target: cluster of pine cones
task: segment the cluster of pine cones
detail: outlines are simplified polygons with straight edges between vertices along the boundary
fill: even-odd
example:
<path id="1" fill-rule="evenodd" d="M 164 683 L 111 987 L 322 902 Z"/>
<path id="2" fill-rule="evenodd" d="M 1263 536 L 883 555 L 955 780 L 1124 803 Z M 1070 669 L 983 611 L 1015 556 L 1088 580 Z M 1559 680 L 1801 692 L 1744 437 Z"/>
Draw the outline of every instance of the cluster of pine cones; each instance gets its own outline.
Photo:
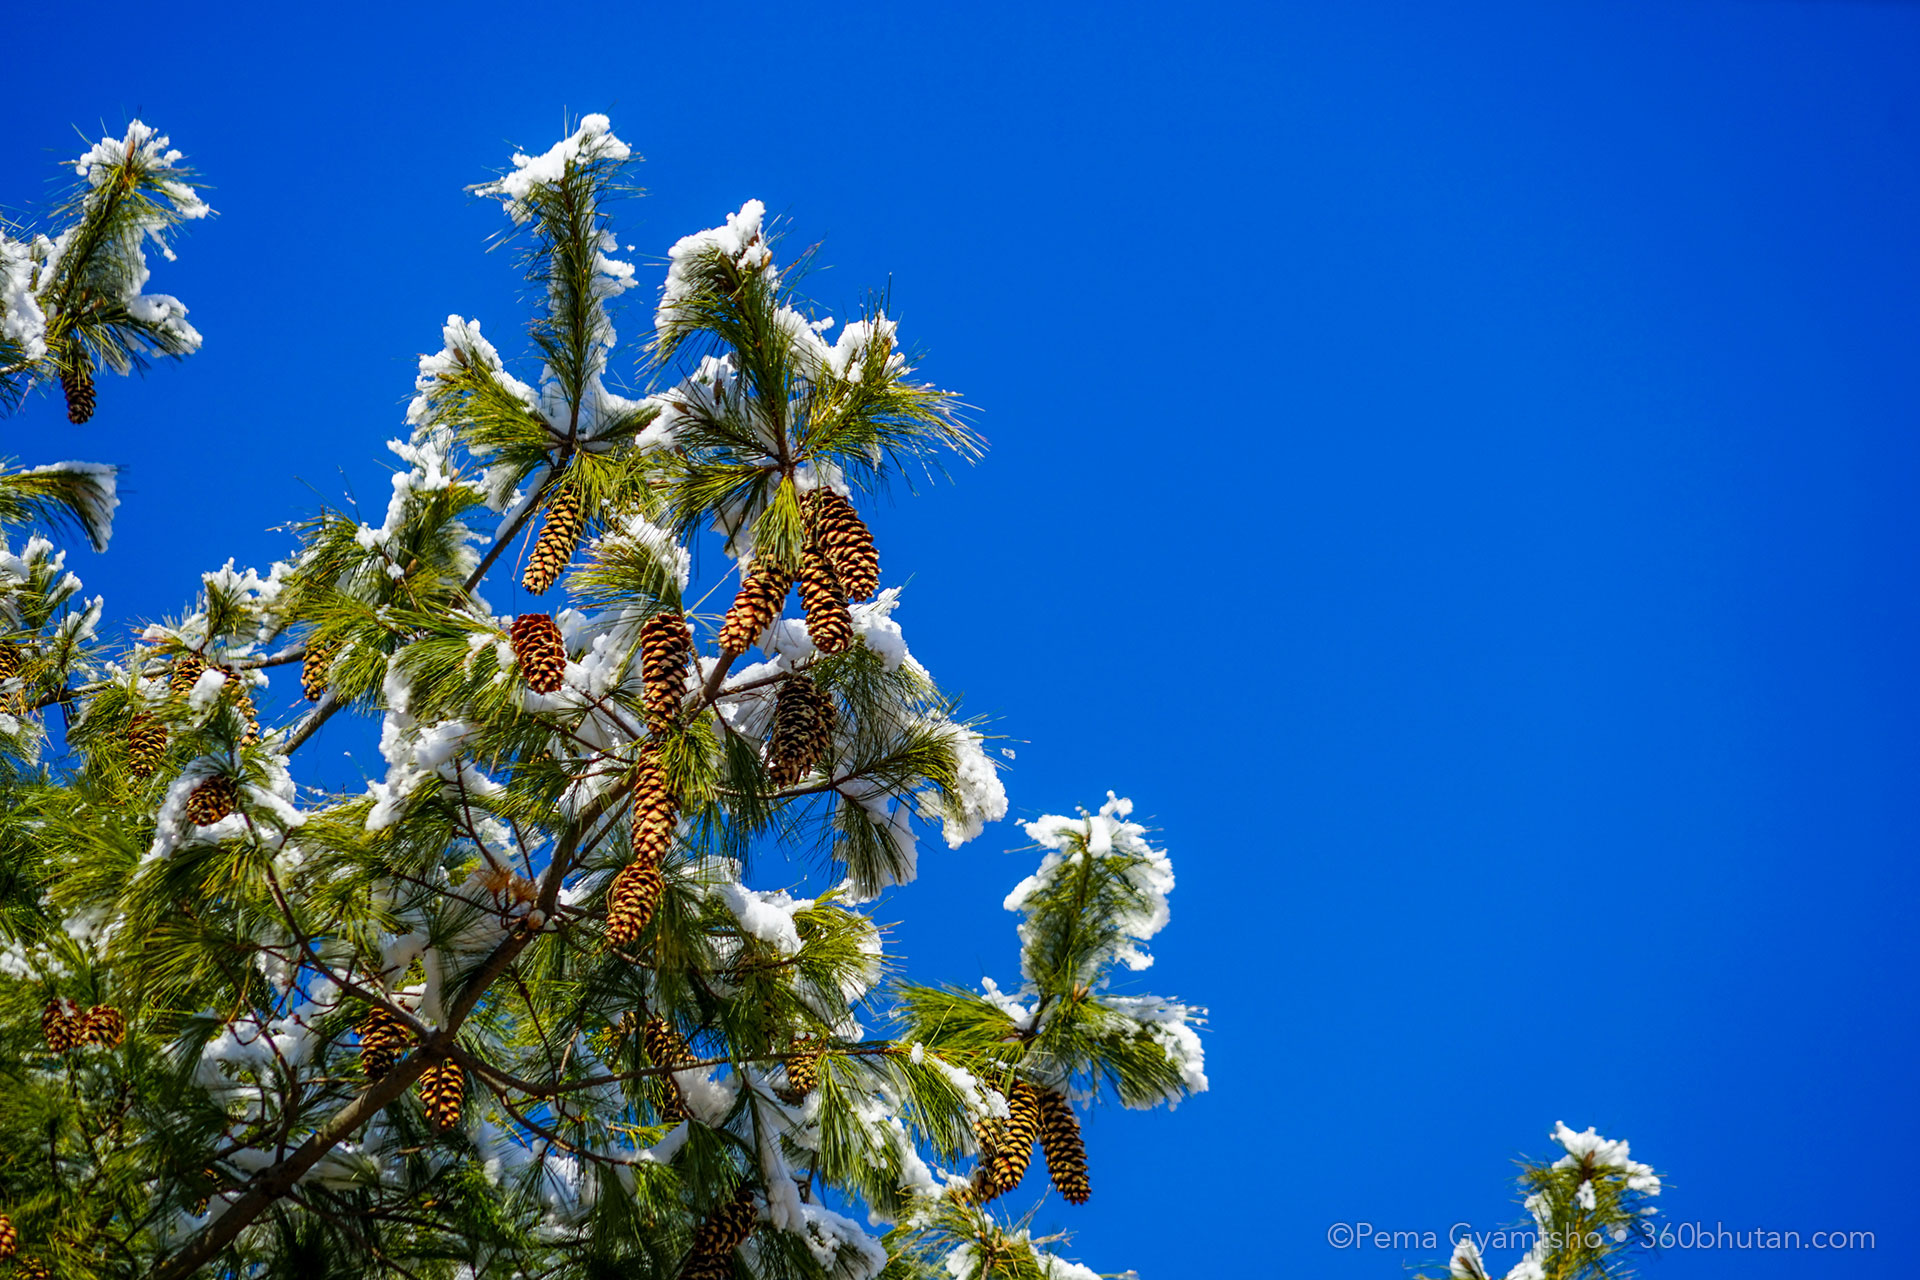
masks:
<path id="1" fill-rule="evenodd" d="M 879 562 L 871 534 L 850 502 L 829 490 L 817 488 L 804 497 L 802 507 L 804 538 L 798 584 L 812 642 L 825 654 L 844 652 L 854 641 L 848 602 L 868 599 L 879 587 Z M 796 578 L 789 568 L 766 558 L 753 561 L 719 632 L 720 648 L 737 656 L 753 646 L 777 617 Z"/>
<path id="2" fill-rule="evenodd" d="M 169 736 L 166 726 L 156 715 L 138 710 L 130 718 L 124 737 L 130 776 L 143 780 L 155 774 L 164 756 Z M 236 810 L 239 790 L 233 778 L 225 775 L 210 776 L 189 794 L 184 816 L 195 825 L 211 825 Z M 234 672 L 226 670 L 227 679 L 223 691 L 247 726 L 240 745 L 252 745 L 261 739 L 257 711 L 247 684 Z M 200 655 L 189 653 L 174 659 L 168 674 L 168 695 L 181 698 L 189 694 L 210 666 Z"/>
<path id="3" fill-rule="evenodd" d="M 370 1081 L 377 1081 L 389 1074 L 413 1043 L 412 1031 L 386 1006 L 370 1006 L 358 1025 L 362 1071 Z M 427 1119 L 435 1130 L 446 1131 L 459 1126 L 465 1089 L 465 1072 L 452 1058 L 444 1058 L 425 1067 L 416 1083 Z"/>
<path id="4" fill-rule="evenodd" d="M 1058 1091 L 1041 1089 L 1025 1081 L 1016 1081 L 1007 1095 L 1009 1117 L 983 1120 L 975 1125 L 982 1152 L 969 1195 L 974 1201 L 983 1203 L 1015 1189 L 1027 1173 L 1036 1139 L 1042 1149 L 1052 1184 L 1069 1203 L 1084 1204 L 1091 1195 L 1085 1151 L 1078 1123 L 1068 1099 Z"/>
<path id="5" fill-rule="evenodd" d="M 71 1001 L 57 998 L 48 1002 L 43 1012 L 42 1023 L 43 1034 L 50 1052 L 63 1055 L 78 1046 L 91 1044 L 115 1048 L 124 1041 L 127 1028 L 126 1018 L 117 1008 L 106 1005 L 96 1005 L 82 1013 Z"/>
<path id="6" fill-rule="evenodd" d="M 643 749 L 636 770 L 631 802 L 631 859 L 614 880 L 608 898 L 606 936 L 609 946 L 626 947 L 638 940 L 657 910 L 665 886 L 660 863 L 671 847 L 677 815 L 677 803 L 656 750 L 650 746 Z"/>
<path id="7" fill-rule="evenodd" d="M 691 1249 L 678 1274 L 680 1280 L 728 1280 L 733 1274 L 730 1258 L 734 1251 L 744 1244 L 757 1225 L 758 1211 L 752 1191 L 743 1182 L 730 1200 L 713 1211 L 694 1229 Z"/>

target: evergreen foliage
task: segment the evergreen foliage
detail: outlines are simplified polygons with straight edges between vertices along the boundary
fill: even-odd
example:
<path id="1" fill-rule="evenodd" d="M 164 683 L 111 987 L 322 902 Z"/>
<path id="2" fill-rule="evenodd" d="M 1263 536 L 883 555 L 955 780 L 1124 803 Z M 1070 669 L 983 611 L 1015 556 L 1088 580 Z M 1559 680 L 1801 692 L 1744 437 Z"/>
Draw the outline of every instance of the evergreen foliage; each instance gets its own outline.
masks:
<path id="1" fill-rule="evenodd" d="M 638 377 L 661 389 L 628 397 L 610 385 L 619 350 L 609 308 L 636 282 L 609 229 L 634 157 L 600 116 L 476 191 L 501 202 L 535 292 L 536 382 L 518 378 L 473 320 L 449 317 L 441 351 L 422 357 L 385 519 L 326 509 L 292 528 L 296 545 L 272 569 L 205 572 L 183 613 L 117 643 L 45 532 L 68 524 L 104 548 L 115 502 L 110 468 L 0 469 L 0 775 L 0 1218 L 17 1273 L 104 1276 L 721 1277 L 774 1280 L 1092 1276 L 1031 1236 L 1032 1201 L 979 1204 L 977 1166 L 1026 1164 L 1038 1138 L 1069 1201 L 1086 1198 L 1074 1106 L 1171 1104 L 1206 1087 L 1193 1008 L 1112 987 L 1165 922 L 1171 871 L 1123 802 L 1027 824 L 1043 862 L 1015 892 L 1023 982 L 1010 992 L 905 983 L 874 917 L 876 895 L 912 879 L 923 834 L 959 848 L 1008 808 L 985 738 L 907 649 L 858 499 L 980 450 L 951 393 L 917 380 L 891 320 L 876 309 L 828 341 L 794 292 L 757 202 L 675 245 Z M 164 140 L 139 126 L 84 159 L 69 230 L 5 259 L 8 278 L 9 389 L 77 366 L 132 368 L 142 351 L 184 354 L 183 310 L 98 303 L 133 288 L 140 241 L 200 213 Z M 297 785 L 303 747 L 340 711 L 378 718 L 386 774 L 357 794 Z M 725 642 L 690 585 L 696 555 L 771 582 Z M 572 604 L 507 618 L 481 592 L 516 581 L 516 546 Z M 797 886 L 808 870 L 828 872 L 812 898 L 746 880 Z M 806 617 L 780 616 L 797 576 Z"/>

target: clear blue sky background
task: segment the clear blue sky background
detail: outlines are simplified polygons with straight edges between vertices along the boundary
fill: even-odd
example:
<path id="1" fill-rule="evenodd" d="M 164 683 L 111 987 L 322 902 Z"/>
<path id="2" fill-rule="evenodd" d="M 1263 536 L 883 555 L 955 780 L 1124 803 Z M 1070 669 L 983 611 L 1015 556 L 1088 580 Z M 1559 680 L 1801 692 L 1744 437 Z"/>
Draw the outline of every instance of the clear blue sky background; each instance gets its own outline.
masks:
<path id="1" fill-rule="evenodd" d="M 461 188 L 562 133 L 562 111 L 602 110 L 648 160 L 620 233 L 646 256 L 758 196 L 833 265 L 812 292 L 840 315 L 885 283 L 931 377 L 965 392 L 994 451 L 954 483 L 875 513 L 888 575 L 914 575 L 901 617 L 916 653 L 1018 743 L 1008 789 L 1023 816 L 1130 793 L 1173 851 L 1181 885 L 1146 986 L 1211 1005 L 1210 1094 L 1170 1115 L 1103 1111 L 1090 1121 L 1095 1201 L 1040 1210 L 1084 1262 L 1157 1280 L 1227 1274 L 1391 1278 L 1426 1251 L 1328 1248 L 1331 1222 L 1420 1230 L 1511 1221 L 1510 1157 L 1544 1152 L 1555 1119 L 1622 1137 L 1670 1176 L 1669 1215 L 1732 1228 L 1874 1230 L 1871 1254 L 1673 1252 L 1647 1265 L 1654 1277 L 1894 1276 L 1914 1269 L 1916 789 L 1916 335 L 1920 314 L 1920 8 L 1897 3 L 1661 3 L 888 6 L 413 6 L 15 7 L 0 145 L 0 200 L 31 206 L 76 138 L 137 114 L 169 131 L 214 184 L 218 211 L 156 275 L 208 337 L 204 353 L 137 386 L 108 381 L 94 425 L 70 429 L 50 398 L 0 426 L 0 452 L 124 462 L 128 497 L 113 552 L 74 565 L 122 618 L 172 611 L 227 556 L 264 567 L 286 544 L 267 530 L 352 486 L 377 508 L 414 361 L 449 311 L 478 316 L 510 350 L 520 312 L 512 263 L 481 248 L 502 220 Z M 917 975 L 1015 977 L 1004 891 L 1029 865 L 1011 822 L 956 855 L 929 848 L 923 883 L 893 900 Z M 357 738 L 329 729 L 339 779 Z"/>

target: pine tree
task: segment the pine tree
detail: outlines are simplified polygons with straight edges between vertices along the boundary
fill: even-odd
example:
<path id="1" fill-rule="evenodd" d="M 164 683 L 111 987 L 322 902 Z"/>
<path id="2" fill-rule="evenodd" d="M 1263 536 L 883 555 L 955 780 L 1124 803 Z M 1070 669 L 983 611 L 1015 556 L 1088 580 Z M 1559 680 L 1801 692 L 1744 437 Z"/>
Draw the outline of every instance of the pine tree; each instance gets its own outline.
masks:
<path id="1" fill-rule="evenodd" d="M 1657 1225 L 1652 1199 L 1661 1195 L 1662 1181 L 1649 1165 L 1631 1159 L 1629 1143 L 1601 1138 L 1592 1127 L 1577 1133 L 1561 1121 L 1550 1136 L 1565 1152 L 1552 1162 L 1525 1162 L 1520 1177 L 1532 1229 L 1510 1233 L 1531 1243 L 1526 1252 L 1506 1274 L 1509 1280 L 1626 1280 L 1634 1273 L 1627 1259 L 1634 1250 L 1645 1250 L 1673 1239 Z M 1450 1280 L 1493 1280 L 1473 1233 L 1460 1234 L 1446 1274 Z"/>
<path id="2" fill-rule="evenodd" d="M 789 1280 L 1057 1272 L 1011 1189 L 990 1205 L 957 1194 L 973 1163 L 1001 1181 L 1059 1135 L 1045 1091 L 1139 1107 L 1204 1089 L 1196 1009 L 1108 987 L 1164 914 L 1163 860 L 1114 800 L 1099 814 L 1030 824 L 1042 861 L 1021 891 L 1021 989 L 969 991 L 902 981 L 878 921 L 911 896 L 919 839 L 935 831 L 957 848 L 1006 815 L 1007 800 L 984 736 L 904 646 L 871 542 L 853 504 L 946 457 L 979 454 L 953 394 L 918 380 L 890 318 L 876 311 L 823 337 L 758 202 L 671 246 L 645 351 L 617 348 L 612 310 L 636 281 L 609 223 L 634 158 L 601 117 L 477 191 L 502 204 L 532 287 L 530 385 L 470 321 L 452 317 L 419 369 L 384 524 L 327 509 L 296 525 L 279 569 L 181 570 L 191 594 L 180 613 L 133 632 L 109 630 L 47 539 L 14 535 L 73 527 L 104 548 L 115 498 L 109 467 L 0 467 L 0 623 L 40 701 L 68 716 L 0 718 L 0 1031 L 68 1056 L 14 1076 L 22 1105 L 0 1109 L 0 1151 L 35 1151 L 1 1207 L 48 1265 L 179 1280 L 199 1274 L 768 1276 Z M 307 784 L 314 734 L 342 712 L 376 719 L 384 774 L 344 792 Z M 45 310 L 47 351 L 77 337 L 98 368 L 118 370 L 115 330 L 63 309 L 87 287 L 62 262 Z M 514 585 L 502 560 L 540 520 L 534 553 L 566 603 L 506 619 L 488 604 Z M 724 621 L 699 610 L 745 568 Z M 895 1226 L 881 1239 L 860 1225 L 869 1212 Z M 58 376 L 43 351 L 24 378 Z"/>

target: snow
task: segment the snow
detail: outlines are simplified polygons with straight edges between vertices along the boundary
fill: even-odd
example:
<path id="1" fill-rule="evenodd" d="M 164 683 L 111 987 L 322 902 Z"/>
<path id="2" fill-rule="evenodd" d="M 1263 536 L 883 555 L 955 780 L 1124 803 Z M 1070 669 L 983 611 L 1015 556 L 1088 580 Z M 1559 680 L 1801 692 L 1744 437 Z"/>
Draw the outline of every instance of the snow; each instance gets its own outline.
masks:
<path id="1" fill-rule="evenodd" d="M 1457 1243 L 1450 1264 L 1449 1275 L 1452 1280 L 1485 1280 L 1486 1274 L 1478 1245 L 1469 1237 L 1462 1237 Z"/>
<path id="2" fill-rule="evenodd" d="M 795 899 L 784 891 L 754 891 L 737 882 L 724 882 L 713 887 L 712 893 L 724 903 L 745 932 L 767 943 L 783 955 L 792 956 L 799 952 L 802 944 L 793 916 L 814 906 L 814 899 Z"/>
<path id="3" fill-rule="evenodd" d="M 1154 996 L 1122 997 L 1108 995 L 1102 1001 L 1116 1017 L 1123 1018 L 1144 1030 L 1167 1055 L 1180 1073 L 1182 1093 L 1169 1092 L 1161 1098 L 1148 1101 L 1140 1106 L 1152 1106 L 1164 1100 L 1172 1110 L 1184 1095 L 1204 1092 L 1210 1087 L 1205 1071 L 1204 1048 L 1195 1027 L 1205 1016 L 1205 1009 Z"/>
<path id="4" fill-rule="evenodd" d="M 476 194 L 501 198 L 514 222 L 522 224 L 534 216 L 534 210 L 528 202 L 536 187 L 560 182 L 570 169 L 600 162 L 622 162 L 631 157 L 631 148 L 611 132 L 610 120 L 606 115 L 594 113 L 583 116 L 575 132 L 538 156 L 517 152 L 511 157 L 515 170 L 498 180 L 475 187 Z"/>
<path id="5" fill-rule="evenodd" d="M 963 725 L 949 722 L 943 731 L 955 754 L 956 780 L 949 797 L 928 791 L 921 796 L 921 809 L 941 819 L 944 838 L 949 848 L 955 849 L 982 834 L 985 824 L 1006 817 L 1008 799 L 997 768 L 985 752 L 983 736 Z"/>
<path id="6" fill-rule="evenodd" d="M 1554 1168 L 1572 1168 L 1591 1158 L 1593 1168 L 1618 1171 L 1626 1175 L 1627 1189 L 1653 1196 L 1660 1195 L 1661 1181 L 1650 1166 L 1631 1160 L 1629 1142 L 1609 1140 L 1598 1135 L 1593 1127 L 1580 1132 L 1573 1131 L 1563 1122 L 1557 1122 L 1550 1137 L 1568 1152 L 1556 1162 Z"/>
<path id="7" fill-rule="evenodd" d="M 1109 872 L 1124 881 L 1136 906 L 1114 920 L 1121 936 L 1106 957 L 1136 971 L 1150 967 L 1153 959 L 1142 944 L 1164 928 L 1170 917 L 1167 896 L 1175 886 L 1169 857 L 1144 842 L 1145 827 L 1125 820 L 1132 810 L 1132 801 L 1109 794 L 1099 813 L 1076 819 L 1050 814 L 1024 825 L 1028 836 L 1050 850 L 1035 873 L 1020 882 L 1004 901 L 1007 911 L 1024 912 L 1033 897 L 1048 890 L 1059 879 L 1077 870 L 1083 858 L 1091 857 L 1107 863 Z M 1030 942 L 1033 926 L 1031 920 L 1021 923 L 1020 934 L 1023 944 Z"/>
<path id="8" fill-rule="evenodd" d="M 30 246 L 25 242 L 12 239 L 0 231 L 0 341 L 17 349 L 19 358 L 26 362 L 36 362 L 46 355 L 45 337 L 46 317 L 33 291 L 34 263 Z"/>
<path id="9" fill-rule="evenodd" d="M 78 487 L 73 496 L 80 507 L 95 551 L 106 551 L 111 535 L 113 519 L 120 502 L 117 496 L 117 469 L 114 465 L 76 461 L 64 461 L 35 467 L 24 473 L 30 475 L 60 474 L 86 477 L 86 482 Z"/>
<path id="10" fill-rule="evenodd" d="M 743 272 L 759 272 L 770 284 L 779 280 L 771 252 L 763 237 L 764 203 L 750 198 L 737 213 L 726 215 L 725 225 L 685 235 L 669 249 L 669 269 L 655 317 L 656 330 L 664 330 L 676 322 L 678 306 L 697 290 L 695 273 L 715 256 L 725 259 Z"/>

